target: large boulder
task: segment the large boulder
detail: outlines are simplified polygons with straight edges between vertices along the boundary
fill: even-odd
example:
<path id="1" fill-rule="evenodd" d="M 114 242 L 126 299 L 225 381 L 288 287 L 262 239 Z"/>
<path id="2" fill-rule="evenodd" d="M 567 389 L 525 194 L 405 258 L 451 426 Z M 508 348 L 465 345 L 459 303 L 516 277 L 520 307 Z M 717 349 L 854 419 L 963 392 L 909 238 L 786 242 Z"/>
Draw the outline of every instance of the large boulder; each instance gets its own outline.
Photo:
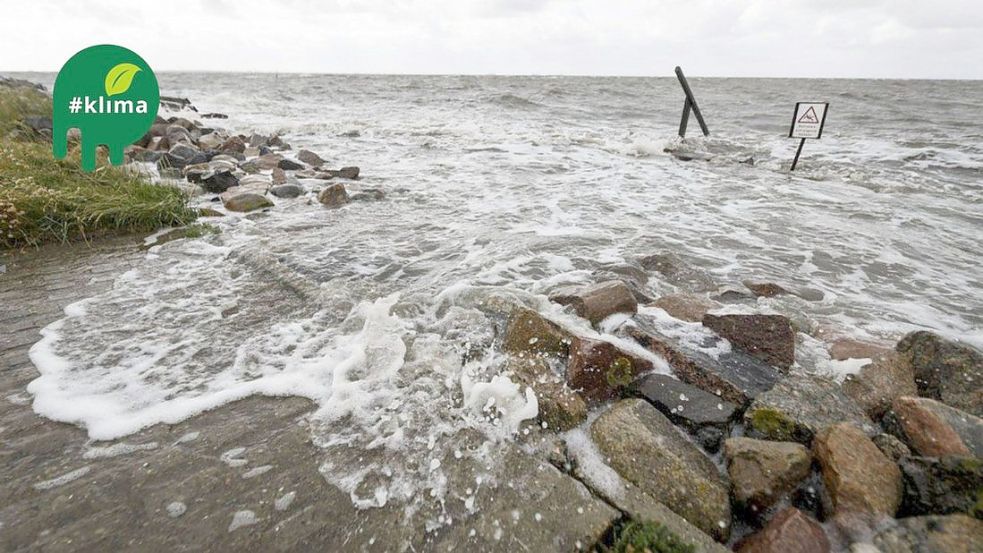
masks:
<path id="1" fill-rule="evenodd" d="M 896 346 L 896 350 L 910 361 L 914 372 L 916 384 L 920 395 L 938 400 L 977 416 L 983 416 L 983 353 L 973 347 L 945 339 L 928 331 L 918 331 L 905 336 Z"/>
<path id="2" fill-rule="evenodd" d="M 543 355 L 552 355 L 566 360 L 573 336 L 558 325 L 546 319 L 536 311 L 523 307 L 516 307 L 510 314 L 507 321 L 503 338 L 502 349 L 508 352 L 516 354 Z"/>
<path id="3" fill-rule="evenodd" d="M 724 455 L 732 487 L 732 495 L 736 504 L 755 513 L 759 513 L 771 506 L 785 494 L 793 489 L 810 474 L 812 457 L 810 451 L 803 445 L 792 442 L 780 442 L 760 440 L 743 437 L 728 438 L 724 443 Z"/>
<path id="4" fill-rule="evenodd" d="M 628 327 L 627 334 L 642 346 L 665 359 L 672 368 L 674 373 L 680 380 L 742 407 L 761 394 L 772 388 L 782 374 L 778 370 L 742 352 L 734 351 L 714 357 L 686 346 L 677 339 L 666 335 L 653 328 L 639 326 Z"/>
<path id="5" fill-rule="evenodd" d="M 716 451 L 722 438 L 729 430 L 738 410 L 737 406 L 714 395 L 667 375 L 651 373 L 643 376 L 634 382 L 631 387 L 634 394 L 648 401 L 674 423 L 684 428 L 696 436 L 701 445 L 710 451 Z"/>
<path id="6" fill-rule="evenodd" d="M 780 315 L 750 314 L 728 314 L 722 315 L 706 314 L 701 323 L 729 341 L 737 348 L 773 366 L 787 370 L 794 362 L 795 334 L 791 322 L 787 317 Z"/>
<path id="7" fill-rule="evenodd" d="M 346 190 L 343 184 L 338 183 L 329 185 L 322 189 L 318 195 L 319 202 L 327 207 L 339 207 L 348 203 L 350 199 Z"/>
<path id="8" fill-rule="evenodd" d="M 587 405 L 581 396 L 566 386 L 563 378 L 552 370 L 547 360 L 541 357 L 522 357 L 510 356 L 505 369 L 514 376 L 517 381 L 532 389 L 538 400 L 538 420 L 552 430 L 560 432 L 568 430 L 582 423 L 587 417 Z"/>
<path id="9" fill-rule="evenodd" d="M 244 212 L 248 212 L 273 206 L 274 204 L 267 198 L 259 194 L 248 192 L 243 192 L 229 196 L 223 199 L 224 207 L 231 211 Z"/>
<path id="10" fill-rule="evenodd" d="M 885 427 L 904 441 L 916 454 L 926 456 L 963 455 L 974 455 L 983 458 L 983 419 L 928 398 L 900 397 L 893 402 L 891 411 L 885 418 Z"/>
<path id="11" fill-rule="evenodd" d="M 904 493 L 900 516 L 906 516 L 932 514 L 947 514 L 961 512 L 983 519 L 983 460 L 976 457 L 947 456 L 942 458 L 930 457 L 910 457 L 902 459 L 899 464 L 902 472 L 904 484 Z"/>
<path id="12" fill-rule="evenodd" d="M 897 465 L 887 458 L 861 429 L 850 423 L 840 423 L 822 430 L 816 435 L 813 445 L 813 452 L 821 468 L 822 477 L 831 506 L 837 515 L 853 513 L 882 515 L 893 517 L 900 506 L 903 488 L 901 474 Z"/>
<path id="13" fill-rule="evenodd" d="M 890 407 L 892 402 L 899 397 L 917 394 L 913 372 L 910 364 L 899 355 L 893 352 L 877 357 L 873 362 L 862 367 L 858 373 L 847 376 L 842 385 L 843 392 L 859 404 L 872 419 L 879 420 Z"/>
<path id="14" fill-rule="evenodd" d="M 809 445 L 815 434 L 825 428 L 841 422 L 852 422 L 871 435 L 877 433 L 875 425 L 859 407 L 844 394 L 835 382 L 811 375 L 791 374 L 779 382 L 770 390 L 758 396 L 745 413 L 744 418 L 747 431 L 750 436 L 780 441 L 794 441 Z"/>
<path id="15" fill-rule="evenodd" d="M 616 281 L 609 281 L 578 289 L 561 291 L 550 296 L 551 300 L 562 305 L 570 305 L 579 316 L 589 320 L 592 324 L 596 324 L 611 315 L 618 313 L 629 313 L 633 314 L 637 312 L 637 302 L 630 288 L 622 282 Z"/>
<path id="16" fill-rule="evenodd" d="M 592 403 L 608 400 L 621 394 L 634 380 L 638 375 L 653 368 L 653 364 L 648 360 L 634 355 L 619 348 L 610 342 L 579 337 L 575 337 L 571 345 L 566 373 L 567 381 L 569 387 L 580 392 L 585 399 Z"/>
<path id="17" fill-rule="evenodd" d="M 983 541 L 983 521 L 959 514 L 957 515 L 939 516 L 935 515 L 904 518 L 878 532 L 871 541 L 880 553 L 980 553 L 980 545 Z"/>
<path id="18" fill-rule="evenodd" d="M 740 542 L 735 549 L 739 553 L 828 553 L 831 549 L 830 543 L 823 529 L 818 522 L 794 507 L 787 507 L 775 515 L 763 529 Z"/>
<path id="19" fill-rule="evenodd" d="M 668 507 L 694 525 L 720 541 L 726 540 L 730 532 L 731 516 L 727 485 L 721 477 L 715 464 L 695 446 L 679 433 L 670 420 L 642 399 L 627 399 L 617 403 L 598 417 L 591 426 L 591 437 L 611 467 L 624 479 Z"/>

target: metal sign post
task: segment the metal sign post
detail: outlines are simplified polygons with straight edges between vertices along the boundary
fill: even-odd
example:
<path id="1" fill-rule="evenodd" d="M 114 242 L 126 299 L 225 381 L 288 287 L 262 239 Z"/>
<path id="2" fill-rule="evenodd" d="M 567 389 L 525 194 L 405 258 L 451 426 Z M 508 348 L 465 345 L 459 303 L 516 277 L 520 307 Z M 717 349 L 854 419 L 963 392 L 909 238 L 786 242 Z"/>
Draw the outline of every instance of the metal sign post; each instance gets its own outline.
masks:
<path id="1" fill-rule="evenodd" d="M 822 134 L 828 109 L 829 102 L 798 102 L 796 105 L 788 137 L 801 139 L 789 171 L 794 171 L 800 157 L 806 139 L 820 139 Z"/>
<path id="2" fill-rule="evenodd" d="M 677 66 L 675 72 L 686 96 L 680 123 L 679 131 L 678 135 L 684 139 L 687 128 L 688 120 L 691 111 L 695 114 L 704 136 L 709 136 L 710 133 L 687 80 L 684 75 L 681 67 Z"/>

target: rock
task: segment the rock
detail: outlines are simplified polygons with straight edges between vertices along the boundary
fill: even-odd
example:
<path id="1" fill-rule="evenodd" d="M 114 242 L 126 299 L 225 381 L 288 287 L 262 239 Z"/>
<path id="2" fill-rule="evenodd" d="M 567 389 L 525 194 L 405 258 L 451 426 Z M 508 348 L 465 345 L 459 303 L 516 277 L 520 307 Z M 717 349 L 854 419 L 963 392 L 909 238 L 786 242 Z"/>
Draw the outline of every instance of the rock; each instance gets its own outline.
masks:
<path id="1" fill-rule="evenodd" d="M 847 338 L 842 338 L 831 342 L 829 349 L 830 357 L 835 360 L 858 359 L 867 359 L 876 360 L 892 352 L 891 349 L 873 343 Z"/>
<path id="2" fill-rule="evenodd" d="M 637 302 L 629 287 L 620 281 L 609 281 L 578 289 L 563 291 L 550 296 L 551 301 L 564 305 L 571 305 L 576 313 L 596 325 L 609 316 L 618 313 L 637 313 Z"/>
<path id="3" fill-rule="evenodd" d="M 962 512 L 978 518 L 983 517 L 983 460 L 970 456 L 948 456 L 943 458 L 929 457 L 908 457 L 901 460 L 899 464 L 902 472 L 904 484 L 904 493 L 900 516 L 907 516 L 933 514 L 948 514 Z"/>
<path id="4" fill-rule="evenodd" d="M 318 154 L 302 148 L 297 154 L 297 159 L 307 165 L 312 167 L 319 168 L 326 162 Z"/>
<path id="5" fill-rule="evenodd" d="M 778 370 L 742 352 L 734 352 L 723 354 L 716 358 L 684 346 L 675 339 L 664 335 L 652 328 L 639 326 L 626 329 L 628 335 L 644 347 L 664 358 L 673 369 L 674 373 L 680 380 L 742 407 L 759 395 L 772 388 L 780 375 Z"/>
<path id="6" fill-rule="evenodd" d="M 627 262 L 629 263 L 615 263 L 603 265 L 591 272 L 591 280 L 595 282 L 601 282 L 614 280 L 623 282 L 631 291 L 637 302 L 642 303 L 650 303 L 655 300 L 650 297 L 646 286 L 649 278 L 648 272 L 637 263 Z"/>
<path id="7" fill-rule="evenodd" d="M 872 422 L 861 409 L 846 396 L 835 382 L 810 375 L 792 374 L 780 381 L 770 390 L 758 396 L 745 413 L 744 420 L 749 436 L 781 441 L 794 441 L 809 445 L 814 435 L 823 429 L 841 422 L 852 422 L 872 435 L 877 433 Z"/>
<path id="8" fill-rule="evenodd" d="M 787 317 L 779 315 L 754 314 L 750 315 L 735 314 L 719 315 L 706 314 L 703 319 L 703 324 L 731 342 L 733 346 L 775 367 L 787 369 L 794 363 L 795 334 L 790 321 Z"/>
<path id="9" fill-rule="evenodd" d="M 272 135 L 267 143 L 268 146 L 277 148 L 283 150 L 290 150 L 291 146 L 283 141 L 281 137 L 277 135 Z"/>
<path id="10" fill-rule="evenodd" d="M 980 553 L 980 545 L 983 541 L 983 521 L 959 514 L 960 515 L 910 517 L 898 520 L 895 524 L 884 529 L 874 536 L 872 541 L 880 553 Z"/>
<path id="11" fill-rule="evenodd" d="M 172 145 L 180 143 L 191 145 L 195 143 L 195 138 L 192 133 L 182 126 L 180 125 L 169 125 L 166 130 L 165 135 Z"/>
<path id="12" fill-rule="evenodd" d="M 199 146 L 204 148 L 220 150 L 222 145 L 226 143 L 226 138 L 215 132 L 207 134 L 200 137 L 198 141 Z"/>
<path id="13" fill-rule="evenodd" d="M 224 214 L 214 209 L 205 207 L 206 208 L 198 208 L 197 213 L 199 217 L 224 217 Z"/>
<path id="14" fill-rule="evenodd" d="M 704 316 L 711 310 L 721 307 L 721 304 L 702 296 L 682 293 L 683 294 L 673 294 L 660 297 L 654 302 L 654 306 L 662 309 L 675 318 L 689 322 L 701 322 Z"/>
<path id="15" fill-rule="evenodd" d="M 233 195 L 223 200 L 225 208 L 231 211 L 244 212 L 248 212 L 269 207 L 273 207 L 274 204 L 267 198 L 259 194 L 248 192 Z"/>
<path id="16" fill-rule="evenodd" d="M 587 418 L 587 404 L 580 395 L 565 386 L 563 378 L 553 372 L 546 360 L 540 357 L 518 357 L 512 356 L 508 359 L 506 369 L 514 375 L 517 381 L 531 388 L 536 395 L 539 409 L 538 421 L 546 424 L 547 428 L 559 432 L 565 431 L 577 426 Z"/>
<path id="17" fill-rule="evenodd" d="M 732 488 L 732 495 L 736 504 L 750 510 L 755 513 L 759 513 L 772 505 L 785 494 L 792 490 L 811 473 L 811 454 L 806 447 L 798 443 L 766 441 L 742 437 L 727 438 L 724 444 L 724 454 Z"/>
<path id="18" fill-rule="evenodd" d="M 819 523 L 801 511 L 793 507 L 787 507 L 775 515 L 763 529 L 740 542 L 735 550 L 739 553 L 828 553 L 831 549 L 828 538 Z"/>
<path id="19" fill-rule="evenodd" d="M 150 150 L 152 149 L 141 148 L 137 146 L 133 146 L 129 153 L 130 159 L 140 162 L 156 163 L 161 157 L 161 152 Z"/>
<path id="20" fill-rule="evenodd" d="M 187 98 L 182 98 L 166 96 L 160 96 L 160 106 L 166 110 L 179 111 L 186 109 L 197 112 L 197 110 Z"/>
<path id="21" fill-rule="evenodd" d="M 674 423 L 695 434 L 708 427 L 719 429 L 714 433 L 704 432 L 702 436 L 711 451 L 717 451 L 719 443 L 714 443 L 714 437 L 718 440 L 729 428 L 737 412 L 737 406 L 714 395 L 667 375 L 657 374 L 648 374 L 635 381 L 631 387 L 633 393 L 649 402 Z"/>
<path id="22" fill-rule="evenodd" d="M 205 119 L 228 119 L 228 115 L 220 113 L 205 113 L 200 116 Z"/>
<path id="23" fill-rule="evenodd" d="M 244 153 L 246 147 L 244 141 L 238 136 L 232 136 L 223 142 L 218 148 L 219 151 L 225 152 Z"/>
<path id="24" fill-rule="evenodd" d="M 777 284 L 766 282 L 756 282 L 745 280 L 743 282 L 744 286 L 750 290 L 756 297 L 772 297 L 789 294 L 788 290 Z"/>
<path id="25" fill-rule="evenodd" d="M 249 137 L 248 142 L 249 147 L 259 147 L 268 145 L 269 137 L 264 136 L 257 133 L 254 133 Z"/>
<path id="26" fill-rule="evenodd" d="M 283 158 L 278 163 L 278 168 L 285 170 L 297 170 L 304 169 L 304 165 L 295 161 L 289 159 Z"/>
<path id="27" fill-rule="evenodd" d="M 352 195 L 351 198 L 354 201 L 377 201 L 385 199 L 385 194 L 383 190 L 376 188 L 368 188 Z"/>
<path id="28" fill-rule="evenodd" d="M 171 124 L 179 126 L 190 132 L 195 130 L 196 128 L 195 124 L 191 121 L 185 118 L 177 117 L 173 117 L 168 120 Z"/>
<path id="29" fill-rule="evenodd" d="M 287 182 L 287 178 L 286 174 L 284 170 L 278 167 L 274 167 L 271 174 L 272 184 L 277 185 L 282 184 Z"/>
<path id="30" fill-rule="evenodd" d="M 900 397 L 894 401 L 889 419 L 886 426 L 900 438 L 917 454 L 925 456 L 964 455 L 973 455 L 983 458 L 983 419 L 928 398 Z"/>
<path id="31" fill-rule="evenodd" d="M 696 292 L 709 292 L 715 290 L 719 287 L 718 283 L 704 271 L 690 267 L 683 260 L 673 253 L 663 253 L 646 256 L 638 260 L 645 270 L 657 272 L 668 282 L 685 290 Z"/>
<path id="32" fill-rule="evenodd" d="M 148 150 L 159 152 L 164 152 L 170 148 L 170 144 L 165 137 L 159 136 L 150 139 L 146 146 Z"/>
<path id="33" fill-rule="evenodd" d="M 328 207 L 337 207 L 349 203 L 349 198 L 344 185 L 337 183 L 338 184 L 329 185 L 318 194 L 318 199 L 320 203 Z"/>
<path id="34" fill-rule="evenodd" d="M 911 362 L 914 372 L 919 395 L 937 400 L 977 416 L 983 416 L 983 353 L 969 346 L 945 339 L 935 334 L 925 331 L 918 331 L 905 336 L 896 346 L 896 350 Z"/>
<path id="35" fill-rule="evenodd" d="M 360 171 L 359 167 L 355 167 L 343 167 L 337 171 L 331 171 L 330 173 L 334 176 L 347 179 L 354 180 L 359 178 Z"/>
<path id="36" fill-rule="evenodd" d="M 290 183 L 273 186 L 270 190 L 270 193 L 275 196 L 281 198 L 295 198 L 304 193 L 304 189 L 299 185 Z"/>
<path id="37" fill-rule="evenodd" d="M 881 433 L 872 437 L 872 440 L 875 444 L 887 458 L 897 463 L 901 459 L 911 455 L 911 450 L 900 440 L 891 434 Z"/>
<path id="38" fill-rule="evenodd" d="M 271 170 L 276 167 L 278 167 L 283 158 L 282 156 L 278 154 L 269 153 L 261 155 L 253 161 L 256 165 L 258 167 L 263 170 Z"/>
<path id="39" fill-rule="evenodd" d="M 572 389 L 579 391 L 583 397 L 592 403 L 603 401 L 617 396 L 632 383 L 636 376 L 653 368 L 652 362 L 621 350 L 609 342 L 585 338 L 575 337 L 570 347 L 570 353 L 566 374 L 568 386 Z"/>
<path id="40" fill-rule="evenodd" d="M 901 474 L 897 466 L 882 453 L 860 428 L 848 422 L 844 422 L 829 427 L 817 433 L 813 445 L 813 452 L 821 468 L 821 473 L 831 505 L 836 514 L 849 513 L 873 513 L 893 517 L 900 506 L 903 488 Z"/>
<path id="41" fill-rule="evenodd" d="M 869 364 L 862 367 L 858 373 L 847 376 L 842 385 L 843 392 L 859 404 L 872 419 L 879 420 L 890 407 L 892 402 L 898 397 L 915 395 L 917 391 L 915 386 L 914 375 L 911 365 L 899 355 L 890 351 L 885 355 L 879 357 Z"/>
<path id="42" fill-rule="evenodd" d="M 176 143 L 169 149 L 168 153 L 173 156 L 180 158 L 188 163 L 199 154 L 199 150 L 190 144 L 180 143 Z"/>
<path id="43" fill-rule="evenodd" d="M 567 358 L 570 346 L 573 340 L 573 336 L 554 323 L 544 318 L 536 311 L 523 307 L 517 307 L 512 311 L 507 321 L 503 338 L 502 349 L 507 352 L 518 354 L 553 355 L 563 359 Z"/>
<path id="44" fill-rule="evenodd" d="M 212 193 L 220 193 L 224 192 L 230 188 L 239 185 L 239 180 L 231 171 L 223 170 L 203 175 L 200 182 L 205 191 Z"/>
<path id="45" fill-rule="evenodd" d="M 669 420 L 645 401 L 638 399 L 629 399 L 618 402 L 598 417 L 591 426 L 591 437 L 611 467 L 623 478 L 717 540 L 724 541 L 729 537 L 731 518 L 727 487 L 713 462 L 680 434 Z"/>

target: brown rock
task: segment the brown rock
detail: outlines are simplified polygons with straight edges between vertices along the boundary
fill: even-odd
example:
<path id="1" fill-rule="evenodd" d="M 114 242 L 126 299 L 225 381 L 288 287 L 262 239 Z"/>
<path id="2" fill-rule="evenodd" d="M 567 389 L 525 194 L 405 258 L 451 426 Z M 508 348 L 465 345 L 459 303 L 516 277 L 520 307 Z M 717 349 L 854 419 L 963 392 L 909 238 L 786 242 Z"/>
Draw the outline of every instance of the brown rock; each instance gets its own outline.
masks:
<path id="1" fill-rule="evenodd" d="M 859 404 L 872 419 L 879 420 L 890 407 L 892 402 L 898 397 L 915 395 L 917 393 L 912 366 L 903 357 L 889 350 L 887 354 L 876 359 L 871 363 L 862 367 L 858 373 L 847 376 L 842 385 L 843 392 Z"/>
<path id="2" fill-rule="evenodd" d="M 829 351 L 831 359 L 840 361 L 848 359 L 868 359 L 875 360 L 892 352 L 890 348 L 868 342 L 847 338 L 842 338 L 836 340 L 830 344 Z"/>
<path id="3" fill-rule="evenodd" d="M 259 168 L 265 170 L 271 170 L 276 167 L 278 167 L 280 162 L 284 159 L 280 154 L 268 154 L 262 155 L 251 161 Z"/>
<path id="4" fill-rule="evenodd" d="M 836 514 L 847 513 L 863 513 L 880 514 L 893 517 L 900 505 L 902 497 L 902 480 L 899 468 L 885 456 L 860 428 L 850 423 L 840 423 L 819 432 L 813 441 L 813 452 L 821 468 L 822 476 L 831 505 Z"/>
<path id="5" fill-rule="evenodd" d="M 767 282 L 762 282 L 744 281 L 743 283 L 755 296 L 762 297 L 773 297 L 787 294 L 790 292 L 779 285 Z"/>
<path id="6" fill-rule="evenodd" d="M 794 362 L 795 333 L 788 318 L 780 315 L 766 315 L 762 314 L 746 315 L 737 314 L 721 315 L 706 314 L 703 319 L 703 324 L 731 342 L 734 346 L 767 363 L 779 368 L 788 369 Z"/>
<path id="7" fill-rule="evenodd" d="M 552 295 L 550 299 L 559 304 L 572 306 L 578 315 L 589 320 L 593 324 L 597 324 L 607 317 L 616 313 L 637 313 L 637 302 L 630 288 L 621 281 L 608 281 L 574 291 L 565 291 Z"/>
<path id="8" fill-rule="evenodd" d="M 919 395 L 937 400 L 977 416 L 983 416 L 983 352 L 964 344 L 946 339 L 926 331 L 918 331 L 905 336 L 896 346 L 896 350 L 911 361 L 914 372 Z"/>
<path id="9" fill-rule="evenodd" d="M 655 306 L 664 310 L 672 317 L 689 322 L 698 322 L 702 321 L 704 315 L 710 310 L 721 307 L 721 304 L 702 296 L 690 294 L 673 294 L 659 297 L 654 303 Z"/>
<path id="10" fill-rule="evenodd" d="M 553 372 L 546 360 L 540 357 L 517 357 L 513 356 L 508 359 L 506 368 L 513 373 L 518 381 L 532 389 L 537 398 L 539 411 L 538 420 L 546 423 L 547 428 L 559 432 L 568 430 L 582 423 L 587 417 L 587 404 L 581 396 L 566 386 L 563 378 Z"/>
<path id="11" fill-rule="evenodd" d="M 339 207 L 349 202 L 349 197 L 343 184 L 339 183 L 329 185 L 320 192 L 318 196 L 318 199 L 320 203 L 328 207 Z"/>
<path id="12" fill-rule="evenodd" d="M 724 455 L 727 461 L 727 469 L 732 485 L 732 495 L 736 503 L 746 507 L 755 512 L 759 512 L 771 506 L 784 494 L 791 490 L 801 481 L 809 475 L 811 468 L 811 454 L 805 446 L 791 442 L 778 442 L 739 437 L 727 439 L 724 443 Z"/>
<path id="13" fill-rule="evenodd" d="M 232 136 L 225 141 L 218 149 L 223 152 L 243 153 L 246 148 L 245 142 L 239 136 Z"/>
<path id="14" fill-rule="evenodd" d="M 223 198 L 224 207 L 230 211 L 247 212 L 273 206 L 274 204 L 264 196 L 254 193 L 246 192 L 232 195 Z"/>
<path id="15" fill-rule="evenodd" d="M 285 183 L 287 180 L 286 174 L 284 170 L 278 167 L 274 167 L 271 174 L 272 184 L 277 185 Z"/>
<path id="16" fill-rule="evenodd" d="M 788 507 L 780 512 L 760 531 L 740 543 L 737 549 L 738 553 L 829 553 L 831 544 L 819 523 L 794 507 Z"/>
<path id="17" fill-rule="evenodd" d="M 958 411 L 943 404 L 927 398 L 899 397 L 892 404 L 892 421 L 896 423 L 907 444 L 916 453 L 923 456 L 934 457 L 949 455 L 972 456 L 969 446 L 947 419 L 945 411 Z M 983 421 L 967 413 L 958 414 L 954 412 L 953 416 L 963 419 L 968 427 L 975 426 L 977 435 L 983 434 Z M 968 431 L 973 432 L 971 427 Z"/>
<path id="18" fill-rule="evenodd" d="M 320 167 L 326 162 L 319 155 L 311 151 L 302 148 L 297 154 L 297 159 L 306 164 L 312 167 Z"/>
<path id="19" fill-rule="evenodd" d="M 553 355 L 566 359 L 573 336 L 554 323 L 546 319 L 536 311 L 523 307 L 516 307 L 509 316 L 504 334 L 502 348 L 508 352 L 520 354 L 524 353 Z"/>
<path id="20" fill-rule="evenodd" d="M 652 362 L 621 350 L 609 342 L 577 337 L 572 341 L 566 376 L 569 387 L 580 392 L 589 402 L 603 401 L 615 397 L 630 385 L 637 375 L 653 368 Z"/>

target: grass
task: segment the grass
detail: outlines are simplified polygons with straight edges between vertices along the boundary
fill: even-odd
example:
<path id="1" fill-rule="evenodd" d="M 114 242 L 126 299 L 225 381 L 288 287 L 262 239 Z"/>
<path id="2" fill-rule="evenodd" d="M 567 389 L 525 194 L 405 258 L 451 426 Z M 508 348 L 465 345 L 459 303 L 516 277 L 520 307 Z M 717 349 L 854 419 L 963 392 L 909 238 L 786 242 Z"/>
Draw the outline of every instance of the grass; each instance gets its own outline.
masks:
<path id="1" fill-rule="evenodd" d="M 51 114 L 51 103 L 47 96 L 32 89 L 0 87 L 0 250 L 90 238 L 107 234 L 151 231 L 167 226 L 185 225 L 195 220 L 196 212 L 187 206 L 187 197 L 177 188 L 152 184 L 143 177 L 106 163 L 105 156 L 101 154 L 98 168 L 92 173 L 84 173 L 79 166 L 77 147 L 71 147 L 68 158 L 59 161 L 53 158 L 50 144 L 26 130 L 22 122 L 26 116 Z"/>
<path id="2" fill-rule="evenodd" d="M 695 553 L 695 546 L 684 542 L 675 534 L 662 525 L 654 522 L 646 522 L 630 521 L 616 529 L 613 546 L 608 550 L 614 553 Z"/>

